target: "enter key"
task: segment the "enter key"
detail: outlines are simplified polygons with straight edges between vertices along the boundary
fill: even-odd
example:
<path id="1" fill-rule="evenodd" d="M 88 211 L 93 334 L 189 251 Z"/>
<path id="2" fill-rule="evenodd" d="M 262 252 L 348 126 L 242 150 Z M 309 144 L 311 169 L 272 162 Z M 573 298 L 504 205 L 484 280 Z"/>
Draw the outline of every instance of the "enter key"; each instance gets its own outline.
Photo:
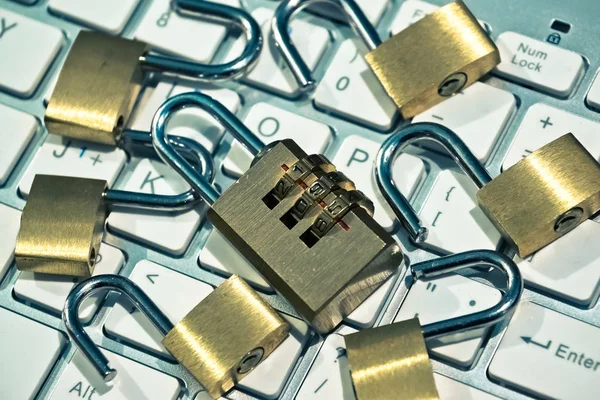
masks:
<path id="1" fill-rule="evenodd" d="M 546 398 L 585 400 L 584 399 L 600 399 L 600 387 L 597 383 L 600 376 L 600 329 L 588 324 L 532 303 L 522 303 L 513 317 L 489 368 L 489 374 L 492 379 L 502 384 L 524 392 Z"/>

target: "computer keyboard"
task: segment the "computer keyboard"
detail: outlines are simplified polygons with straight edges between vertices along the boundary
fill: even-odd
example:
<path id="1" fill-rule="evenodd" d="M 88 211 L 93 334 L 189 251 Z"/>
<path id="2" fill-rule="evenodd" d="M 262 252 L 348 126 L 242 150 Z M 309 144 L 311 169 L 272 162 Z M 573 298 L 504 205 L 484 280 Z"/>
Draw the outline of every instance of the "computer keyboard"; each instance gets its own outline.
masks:
<path id="1" fill-rule="evenodd" d="M 244 47 L 236 32 L 209 22 L 182 18 L 169 9 L 169 0 L 0 0 L 0 248 L 0 356 L 5 366 L 0 381 L 0 393 L 6 399 L 208 399 L 201 386 L 163 350 L 158 333 L 142 314 L 114 294 L 94 296 L 84 304 L 80 314 L 92 339 L 99 344 L 120 375 L 110 386 L 105 384 L 67 338 L 60 315 L 66 295 L 78 280 L 17 271 L 12 255 L 21 215 L 35 173 L 106 179 L 112 188 L 171 195 L 190 188 L 176 173 L 157 159 L 143 159 L 120 149 L 49 136 L 42 124 L 45 108 L 68 49 L 80 29 L 93 29 L 145 41 L 156 49 L 202 62 L 233 59 Z M 177 78 L 149 79 L 128 124 L 131 129 L 148 130 L 155 111 L 164 100 L 189 90 L 210 94 L 238 116 L 265 143 L 292 137 L 309 153 L 324 153 L 375 202 L 375 220 L 398 237 L 411 263 L 472 249 L 505 249 L 499 234 L 476 205 L 476 188 L 445 153 L 435 146 L 415 147 L 397 159 L 393 174 L 402 192 L 408 196 L 431 236 L 419 249 L 407 237 L 377 187 L 371 167 L 382 141 L 405 123 L 364 60 L 364 46 L 343 20 L 342 12 L 325 4 L 314 4 L 291 23 L 291 37 L 319 82 L 313 95 L 303 94 L 269 39 L 270 23 L 277 0 L 221 0 L 217 2 L 248 9 L 262 27 L 265 45 L 256 67 L 240 80 L 208 85 Z M 225 397 L 230 400 L 354 400 L 342 334 L 419 316 L 424 324 L 488 308 L 501 294 L 477 274 L 462 274 L 411 285 L 403 267 L 325 338 L 319 338 L 241 255 L 206 221 L 204 205 L 183 213 L 111 210 L 94 274 L 119 273 L 139 284 L 174 323 L 233 273 L 245 279 L 291 322 L 292 332 L 285 342 Z M 595 0 L 557 0 L 507 1 L 465 0 L 501 50 L 502 63 L 482 81 L 414 118 L 413 122 L 439 122 L 455 131 L 494 176 L 553 139 L 571 131 L 596 158 L 600 160 L 600 80 L 597 76 L 600 60 L 600 7 Z M 600 250 L 596 244 L 600 222 L 590 219 L 570 233 L 527 259 L 516 259 L 527 286 L 515 316 L 491 328 L 428 343 L 437 385 L 442 400 L 540 399 L 600 399 L 597 375 L 600 369 Z M 250 166 L 251 155 L 204 111 L 189 108 L 169 122 L 168 133 L 193 138 L 214 154 L 217 187 L 225 189 Z M 442 0 L 362 0 L 357 2 L 385 39 L 449 2 Z M 569 33 L 550 28 L 556 19 L 567 24 Z"/>

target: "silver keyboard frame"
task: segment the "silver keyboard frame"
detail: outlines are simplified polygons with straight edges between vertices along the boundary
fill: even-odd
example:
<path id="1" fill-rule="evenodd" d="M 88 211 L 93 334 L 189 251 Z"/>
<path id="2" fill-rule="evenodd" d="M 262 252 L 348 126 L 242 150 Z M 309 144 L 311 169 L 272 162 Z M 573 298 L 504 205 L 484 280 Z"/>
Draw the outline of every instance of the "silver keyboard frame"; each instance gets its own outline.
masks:
<path id="1" fill-rule="evenodd" d="M 465 0 L 474 13 L 491 26 L 493 39 L 505 31 L 514 31 L 542 41 L 551 33 L 550 24 L 555 17 L 572 25 L 570 33 L 562 35 L 560 46 L 582 55 L 586 61 L 586 72 L 568 99 L 558 99 L 493 76 L 485 78 L 486 83 L 513 93 L 517 98 L 518 110 L 509 126 L 501 135 L 486 165 L 493 176 L 498 175 L 502 163 L 528 108 L 538 101 L 600 123 L 600 114 L 589 109 L 585 103 L 585 98 L 600 64 L 600 23 L 600 5 L 597 0 L 530 0 L 526 2 L 519 0 L 492 1 L 488 0 Z M 386 134 L 361 127 L 342 119 L 317 110 L 308 96 L 292 101 L 237 82 L 228 82 L 219 86 L 233 89 L 241 95 L 243 102 L 237 115 L 243 119 L 254 104 L 265 102 L 326 124 L 334 129 L 334 140 L 325 154 L 333 157 L 345 137 L 356 134 L 381 142 Z M 120 273 L 129 276 L 137 262 L 146 259 L 215 286 L 225 279 L 201 268 L 197 259 L 212 227 L 204 221 L 183 256 L 174 257 L 108 232 L 104 241 L 123 250 L 126 256 L 126 262 Z M 45 109 L 43 98 L 52 79 L 56 75 L 69 48 L 66 44 L 31 98 L 23 99 L 0 92 L 0 103 L 34 115 L 38 119 L 39 129 L 6 183 L 0 190 L 0 203 L 22 210 L 25 201 L 17 195 L 18 183 L 46 136 L 46 132 L 41 123 Z M 181 366 L 104 336 L 102 328 L 111 306 L 118 296 L 110 293 L 88 327 L 88 332 L 102 347 L 178 378 L 182 384 L 181 399 L 192 399 L 203 389 Z M 505 321 L 494 328 L 471 369 L 461 370 L 436 360 L 432 361 L 435 371 L 499 397 L 513 400 L 533 398 L 489 380 L 487 370 L 509 322 Z M 0 306 L 65 333 L 60 316 L 51 314 L 15 298 L 12 289 L 19 275 L 14 263 L 0 283 Z M 600 328 L 600 306 L 598 302 L 588 309 L 565 303 L 527 287 L 521 301 L 530 301 Z M 0 0 L 0 7 L 61 28 L 69 44 L 81 28 L 77 25 L 48 12 L 46 0 L 42 0 L 31 6 L 8 0 Z M 458 169 L 449 159 L 431 152 L 415 151 L 426 162 L 426 172 L 411 200 L 418 211 L 423 205 L 440 171 L 446 168 Z M 284 400 L 293 400 L 324 340 L 312 334 L 280 397 Z M 404 265 L 375 325 L 390 323 L 393 319 L 408 292 Z M 337 25 L 325 19 L 319 19 L 318 23 L 331 31 L 332 43 L 316 69 L 315 76 L 321 78 L 344 38 L 354 37 L 349 27 Z M 76 349 L 69 342 L 53 368 L 37 397 L 41 399 L 49 398 L 59 378 Z M 414 247 L 401 231 L 398 236 L 412 263 L 440 255 Z M 380 34 L 387 38 L 390 25 L 403 1 L 390 0 L 389 9 L 378 26 Z M 122 35 L 130 38 L 150 4 L 150 0 L 142 0 Z M 280 311 L 297 316 L 293 309 L 277 295 L 263 294 L 266 299 Z M 249 11 L 259 7 L 275 7 L 278 2 L 269 0 L 241 0 Z M 232 138 L 226 136 L 214 157 L 218 167 L 227 153 Z M 116 187 L 123 186 L 139 159 L 133 157 L 119 177 Z M 234 390 L 226 397 L 237 400 L 256 398 Z M 224 188 L 231 183 L 232 179 L 219 172 L 216 182 Z M 223 57 L 230 42 L 220 48 L 215 58 Z M 445 0 L 428 0 L 433 4 L 442 5 L 450 2 Z M 342 326 L 337 331 L 343 333 L 353 328 Z M 397 121 L 395 128 L 408 122 Z"/>

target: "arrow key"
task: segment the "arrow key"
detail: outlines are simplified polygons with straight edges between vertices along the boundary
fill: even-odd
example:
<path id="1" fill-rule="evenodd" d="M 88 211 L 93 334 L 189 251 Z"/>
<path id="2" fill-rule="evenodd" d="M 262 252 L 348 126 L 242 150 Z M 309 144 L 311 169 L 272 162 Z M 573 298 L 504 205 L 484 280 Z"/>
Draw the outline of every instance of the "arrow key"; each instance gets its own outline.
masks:
<path id="1" fill-rule="evenodd" d="M 600 372 L 600 329 L 575 319 L 530 302 L 521 304 L 515 313 L 489 368 L 490 377 L 501 384 L 537 397 L 584 400 L 600 398 L 600 387 L 597 383 Z"/>

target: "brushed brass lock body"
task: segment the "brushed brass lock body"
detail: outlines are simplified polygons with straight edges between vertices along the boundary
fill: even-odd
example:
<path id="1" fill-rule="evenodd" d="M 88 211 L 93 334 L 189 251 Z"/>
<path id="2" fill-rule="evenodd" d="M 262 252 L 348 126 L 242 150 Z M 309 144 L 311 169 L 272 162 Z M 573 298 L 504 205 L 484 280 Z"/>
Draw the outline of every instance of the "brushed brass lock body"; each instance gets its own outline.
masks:
<path id="1" fill-rule="evenodd" d="M 290 325 L 273 309 L 242 279 L 234 275 L 219 286 L 182 319 L 163 339 L 162 344 L 205 388 L 209 395 L 216 399 L 228 391 L 283 342 L 290 332 Z"/>
<path id="2" fill-rule="evenodd" d="M 411 118 L 430 108 L 474 83 L 500 63 L 499 50 L 479 23 L 462 1 L 458 0 L 443 7 L 398 33 L 365 56 L 367 62 L 389 95 L 398 107 L 404 118 Z"/>
<path id="3" fill-rule="evenodd" d="M 145 43 L 113 36 L 95 31 L 81 31 L 76 38 L 67 57 L 46 110 L 45 124 L 50 133 L 103 144 L 116 145 L 135 103 L 143 81 L 143 74 L 140 64 L 140 57 L 147 51 Z"/>
<path id="4" fill-rule="evenodd" d="M 250 169 L 219 198 L 208 212 L 209 220 L 255 267 L 280 294 L 288 300 L 298 313 L 320 333 L 329 332 L 382 284 L 402 262 L 403 256 L 398 243 L 372 217 L 373 207 L 371 202 L 341 173 L 323 156 L 309 156 L 291 140 L 284 140 L 257 159 Z"/>
<path id="5" fill-rule="evenodd" d="M 346 350 L 357 400 L 387 400 L 391 399 L 418 400 L 438 400 L 439 397 L 433 376 L 433 372 L 419 320 L 415 318 L 409 320 L 366 330 L 345 336 Z"/>
<path id="6" fill-rule="evenodd" d="M 92 274 L 102 238 L 107 210 L 103 196 L 107 186 L 107 181 L 47 175 L 35 175 L 27 202 L 22 213 L 20 228 L 17 236 L 15 252 L 15 261 L 19 270 L 45 273 L 87 277 Z"/>
<path id="7" fill-rule="evenodd" d="M 477 197 L 479 205 L 503 236 L 515 246 L 520 257 L 524 258 L 559 238 L 600 210 L 600 164 L 572 134 L 567 134 L 540 148 L 505 171 L 477 192 Z"/>

